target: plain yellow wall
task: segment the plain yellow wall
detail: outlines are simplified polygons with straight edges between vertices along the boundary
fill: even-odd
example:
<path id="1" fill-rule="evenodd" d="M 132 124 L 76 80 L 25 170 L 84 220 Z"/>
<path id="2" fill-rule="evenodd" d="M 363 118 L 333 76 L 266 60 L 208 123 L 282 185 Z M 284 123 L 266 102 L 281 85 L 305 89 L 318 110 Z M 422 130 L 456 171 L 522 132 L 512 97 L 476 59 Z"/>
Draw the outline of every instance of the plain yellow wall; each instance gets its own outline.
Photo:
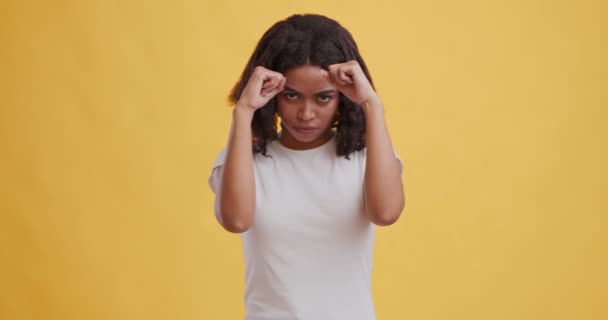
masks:
<path id="1" fill-rule="evenodd" d="M 243 264 L 239 237 L 223 231 L 214 219 L 207 179 L 213 158 L 226 142 L 231 113 L 225 99 L 261 34 L 275 22 L 293 13 L 320 12 L 336 19 L 353 32 L 383 100 L 394 144 L 405 163 L 406 210 L 397 225 L 378 229 L 372 287 L 379 319 L 569 319 L 608 319 L 607 152 L 608 63 L 607 26 L 608 7 L 605 1 L 332 1 L 47 1 L 2 0 L 0 10 L 0 319 L 129 319 L 242 319 Z"/>

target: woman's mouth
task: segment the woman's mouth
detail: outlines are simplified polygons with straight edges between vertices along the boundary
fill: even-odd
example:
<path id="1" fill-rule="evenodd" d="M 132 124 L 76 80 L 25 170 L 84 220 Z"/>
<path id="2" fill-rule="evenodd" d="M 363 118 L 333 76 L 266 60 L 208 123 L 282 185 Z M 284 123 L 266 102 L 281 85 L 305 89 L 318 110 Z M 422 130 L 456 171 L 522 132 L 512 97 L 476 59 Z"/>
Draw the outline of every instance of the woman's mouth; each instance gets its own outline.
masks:
<path id="1" fill-rule="evenodd" d="M 303 135 L 309 135 L 313 133 L 318 129 L 315 127 L 303 126 L 305 127 L 294 127 L 294 130 Z"/>

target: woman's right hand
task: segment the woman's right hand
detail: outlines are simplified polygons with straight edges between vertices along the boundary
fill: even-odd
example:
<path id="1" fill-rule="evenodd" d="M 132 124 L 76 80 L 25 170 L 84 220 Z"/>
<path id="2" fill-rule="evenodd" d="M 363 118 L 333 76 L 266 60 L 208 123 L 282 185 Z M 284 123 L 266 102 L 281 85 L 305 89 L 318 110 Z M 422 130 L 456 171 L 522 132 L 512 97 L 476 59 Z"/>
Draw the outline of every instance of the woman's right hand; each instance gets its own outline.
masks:
<path id="1" fill-rule="evenodd" d="M 254 70 L 245 87 L 236 105 L 236 106 L 248 109 L 254 111 L 262 107 L 277 94 L 283 90 L 286 80 L 286 78 L 280 73 L 265 68 L 261 66 L 257 66 Z"/>

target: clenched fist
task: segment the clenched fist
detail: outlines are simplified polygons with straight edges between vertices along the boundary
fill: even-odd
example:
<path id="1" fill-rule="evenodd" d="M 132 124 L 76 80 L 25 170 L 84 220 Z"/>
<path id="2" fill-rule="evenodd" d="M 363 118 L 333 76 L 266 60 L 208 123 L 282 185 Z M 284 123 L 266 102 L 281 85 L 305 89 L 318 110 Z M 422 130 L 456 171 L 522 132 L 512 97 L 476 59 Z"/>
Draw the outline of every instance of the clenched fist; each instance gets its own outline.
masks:
<path id="1" fill-rule="evenodd" d="M 367 77 L 356 60 L 352 60 L 344 63 L 335 64 L 328 66 L 328 71 L 322 70 L 323 76 L 333 85 L 348 98 L 352 101 L 362 106 L 367 102 L 378 99 L 378 97 Z"/>
<path id="2" fill-rule="evenodd" d="M 277 94 L 282 91 L 285 84 L 286 79 L 282 74 L 265 68 L 261 66 L 257 66 L 248 81 L 236 105 L 239 107 L 247 108 L 254 111 L 262 107 Z"/>

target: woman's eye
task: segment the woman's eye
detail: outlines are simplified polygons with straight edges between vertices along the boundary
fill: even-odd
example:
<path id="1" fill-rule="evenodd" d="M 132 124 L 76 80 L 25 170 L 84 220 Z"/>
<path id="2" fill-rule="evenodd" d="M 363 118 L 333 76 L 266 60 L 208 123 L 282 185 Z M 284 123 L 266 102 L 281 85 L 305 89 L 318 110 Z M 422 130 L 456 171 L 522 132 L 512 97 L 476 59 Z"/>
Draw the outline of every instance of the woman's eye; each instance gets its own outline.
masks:
<path id="1" fill-rule="evenodd" d="M 285 97 L 289 100 L 296 100 L 298 97 L 299 96 L 295 93 L 291 92 L 287 92 L 286 94 L 285 92 Z"/>
<path id="2" fill-rule="evenodd" d="M 331 96 L 323 95 L 318 97 L 321 102 L 325 103 L 330 101 L 332 97 Z"/>

